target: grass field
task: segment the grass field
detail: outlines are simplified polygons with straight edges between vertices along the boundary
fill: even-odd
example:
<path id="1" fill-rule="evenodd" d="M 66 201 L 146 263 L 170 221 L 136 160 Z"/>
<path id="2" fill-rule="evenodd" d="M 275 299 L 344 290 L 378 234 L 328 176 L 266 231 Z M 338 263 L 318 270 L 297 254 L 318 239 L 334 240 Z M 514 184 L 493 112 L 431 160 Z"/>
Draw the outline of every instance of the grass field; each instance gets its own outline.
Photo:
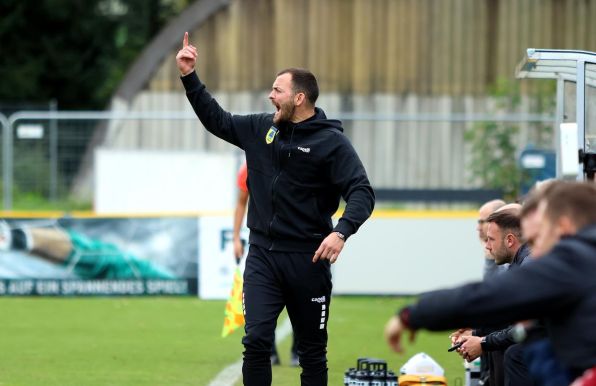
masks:
<path id="1" fill-rule="evenodd" d="M 241 342 L 242 330 L 224 339 L 220 338 L 224 305 L 224 301 L 204 301 L 193 298 L 0 298 L 0 386 L 59 385 L 206 385 L 226 366 L 240 359 L 242 350 Z M 382 338 L 382 330 L 387 319 L 404 300 L 386 297 L 336 297 L 332 299 L 329 327 L 329 386 L 341 386 L 344 370 L 354 365 L 360 355 L 386 359 L 390 368 L 397 372 L 408 358 L 418 352 L 427 352 L 445 368 L 450 385 L 463 385 L 464 370 L 458 355 L 446 352 L 449 342 L 446 333 L 420 333 L 414 345 L 406 344 L 407 352 L 399 356 L 390 352 Z M 274 367 L 273 386 L 299 385 L 299 369 L 288 367 L 291 338 L 287 338 L 278 348 L 282 359 L 282 366 Z"/>

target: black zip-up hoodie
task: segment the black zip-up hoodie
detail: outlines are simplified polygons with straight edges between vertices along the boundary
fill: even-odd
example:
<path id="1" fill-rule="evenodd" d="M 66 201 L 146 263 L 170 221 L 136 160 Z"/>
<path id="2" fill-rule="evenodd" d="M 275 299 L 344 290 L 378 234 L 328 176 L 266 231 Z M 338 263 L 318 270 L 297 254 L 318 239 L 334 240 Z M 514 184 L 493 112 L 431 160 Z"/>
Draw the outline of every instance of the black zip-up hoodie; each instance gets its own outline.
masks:
<path id="1" fill-rule="evenodd" d="M 250 229 L 250 243 L 275 251 L 289 251 L 314 252 L 326 236 L 333 230 L 338 231 L 348 237 L 357 231 L 360 226 L 372 213 L 375 198 L 364 168 L 354 149 L 343 133 L 340 121 L 327 119 L 323 111 L 317 107 L 313 117 L 295 124 L 289 123 L 276 127 L 273 123 L 273 114 L 233 115 L 223 110 L 193 72 L 181 78 L 188 98 L 195 112 L 207 130 L 222 139 L 245 150 L 248 169 L 248 184 L 250 195 L 247 225 Z M 331 217 L 337 210 L 342 196 L 346 202 L 346 208 L 337 225 L 333 229 Z"/>

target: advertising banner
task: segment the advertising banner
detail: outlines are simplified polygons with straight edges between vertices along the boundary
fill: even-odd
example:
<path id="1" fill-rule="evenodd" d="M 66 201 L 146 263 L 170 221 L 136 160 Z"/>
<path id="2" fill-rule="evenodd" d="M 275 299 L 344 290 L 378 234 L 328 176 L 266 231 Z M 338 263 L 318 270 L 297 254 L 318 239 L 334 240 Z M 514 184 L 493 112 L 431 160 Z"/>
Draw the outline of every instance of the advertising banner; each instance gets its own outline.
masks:
<path id="1" fill-rule="evenodd" d="M 74 218 L 17 219 L 5 218 L 0 221 L 0 295 L 184 295 L 197 293 L 198 222 L 196 217 L 146 218 Z"/>
<path id="2" fill-rule="evenodd" d="M 231 216 L 200 217 L 199 260 L 199 297 L 203 299 L 227 299 L 230 295 L 234 278 L 234 273 L 236 269 L 236 263 L 233 248 L 233 220 Z M 241 235 L 241 239 L 248 240 L 248 229 L 243 229 Z M 243 258 L 240 264 L 243 272 L 245 259 Z M 245 244 L 245 256 L 249 246 Z"/>

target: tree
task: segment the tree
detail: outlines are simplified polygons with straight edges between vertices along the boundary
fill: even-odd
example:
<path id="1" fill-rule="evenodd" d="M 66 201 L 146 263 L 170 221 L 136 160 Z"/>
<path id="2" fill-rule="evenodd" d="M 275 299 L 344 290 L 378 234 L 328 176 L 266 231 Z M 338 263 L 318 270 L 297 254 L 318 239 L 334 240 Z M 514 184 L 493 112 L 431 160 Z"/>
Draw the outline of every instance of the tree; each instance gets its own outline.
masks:
<path id="1" fill-rule="evenodd" d="M 480 122 L 464 133 L 464 138 L 471 146 L 469 165 L 472 178 L 478 181 L 486 188 L 501 189 L 506 200 L 514 200 L 519 198 L 522 181 L 526 181 L 530 176 L 523 172 L 517 161 L 519 148 L 518 137 L 520 129 L 518 124 L 507 122 Z M 514 111 L 520 106 L 520 81 L 513 82 L 502 79 L 498 79 L 490 95 L 497 100 L 496 109 L 501 112 Z M 528 94 L 533 100 L 534 109 L 538 112 L 551 112 L 554 108 L 554 82 L 539 82 L 533 79 L 534 87 Z M 541 148 L 549 148 L 552 143 L 552 126 L 540 123 L 533 125 L 529 140 L 531 145 Z"/>
<path id="2" fill-rule="evenodd" d="M 5 0 L 0 3 L 0 45 L 2 52 L 0 63 L 0 102 L 22 103 L 41 102 L 56 99 L 60 109 L 100 109 L 104 107 L 134 59 L 170 18 L 180 12 L 187 4 L 188 0 L 43 0 L 39 1 Z"/>

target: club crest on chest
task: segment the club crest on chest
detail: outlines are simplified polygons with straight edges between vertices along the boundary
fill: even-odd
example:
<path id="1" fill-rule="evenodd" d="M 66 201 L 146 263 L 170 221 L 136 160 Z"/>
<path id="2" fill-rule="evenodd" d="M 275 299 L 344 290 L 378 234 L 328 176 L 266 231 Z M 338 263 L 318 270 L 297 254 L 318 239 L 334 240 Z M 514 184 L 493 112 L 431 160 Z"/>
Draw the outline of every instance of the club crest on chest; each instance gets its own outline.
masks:
<path id="1" fill-rule="evenodd" d="M 265 140 L 267 144 L 271 144 L 274 141 L 275 137 L 279 131 L 276 127 L 272 126 L 271 126 L 267 133 L 265 137 Z"/>

